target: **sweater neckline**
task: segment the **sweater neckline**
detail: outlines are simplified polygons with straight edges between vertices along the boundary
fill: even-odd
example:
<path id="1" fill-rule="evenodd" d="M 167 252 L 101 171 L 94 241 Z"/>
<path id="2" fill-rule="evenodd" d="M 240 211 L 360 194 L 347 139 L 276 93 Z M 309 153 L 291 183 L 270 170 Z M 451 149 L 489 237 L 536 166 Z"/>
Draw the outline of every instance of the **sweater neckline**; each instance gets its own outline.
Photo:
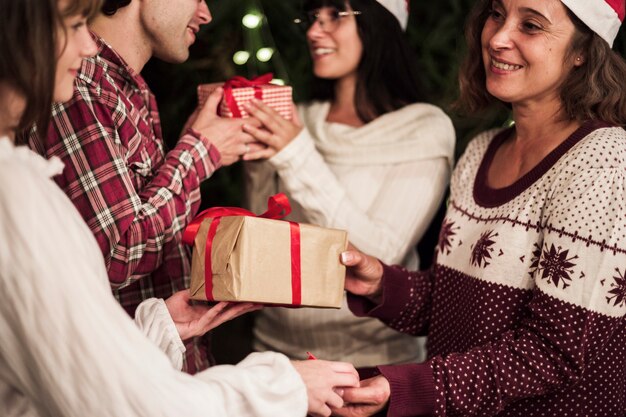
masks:
<path id="1" fill-rule="evenodd" d="M 487 180 L 489 169 L 499 148 L 514 130 L 514 126 L 504 130 L 496 135 L 489 145 L 484 155 L 476 175 L 473 192 L 475 202 L 482 207 L 491 208 L 502 205 L 512 200 L 531 186 L 547 172 L 562 156 L 587 135 L 600 128 L 612 126 L 604 121 L 588 121 L 583 124 L 564 141 L 560 144 L 527 173 L 512 184 L 501 188 L 493 188 L 489 186 Z"/>
<path id="2" fill-rule="evenodd" d="M 324 158 L 327 163 L 345 166 L 379 166 L 389 164 L 408 163 L 443 158 L 451 164 L 454 144 L 454 130 L 449 119 L 441 109 L 427 103 L 415 103 L 385 114 L 358 128 L 326 121 L 330 103 L 316 101 L 303 106 L 300 111 L 306 134 L 314 143 L 316 149 Z"/>

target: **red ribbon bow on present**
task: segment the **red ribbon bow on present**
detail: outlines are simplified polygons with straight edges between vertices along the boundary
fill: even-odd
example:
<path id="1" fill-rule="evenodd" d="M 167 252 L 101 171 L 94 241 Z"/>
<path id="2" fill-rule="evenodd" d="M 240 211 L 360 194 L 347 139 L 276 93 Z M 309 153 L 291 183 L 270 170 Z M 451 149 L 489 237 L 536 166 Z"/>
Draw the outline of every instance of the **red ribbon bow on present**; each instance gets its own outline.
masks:
<path id="1" fill-rule="evenodd" d="M 279 193 L 268 198 L 268 209 L 258 216 L 246 209 L 234 207 L 218 207 L 210 208 L 201 212 L 192 220 L 183 233 L 183 244 L 193 245 L 200 226 L 204 219 L 212 218 L 206 240 L 205 257 L 205 294 L 208 301 L 215 301 L 212 293 L 213 287 L 212 258 L 212 243 L 222 216 L 247 216 L 271 219 L 280 219 L 288 215 L 292 210 L 288 199 L 284 193 Z M 300 229 L 298 223 L 290 222 L 291 250 L 291 272 L 292 294 L 292 305 L 301 305 L 301 269 L 300 246 Z"/>
<path id="2" fill-rule="evenodd" d="M 262 90 L 260 86 L 263 85 L 269 84 L 273 77 L 273 73 L 268 73 L 249 80 L 241 76 L 236 76 L 225 82 L 223 86 L 224 92 L 224 98 L 234 117 L 241 118 L 242 114 L 235 98 L 233 94 L 233 88 L 252 87 L 254 88 L 254 97 L 262 101 L 263 95 Z"/>

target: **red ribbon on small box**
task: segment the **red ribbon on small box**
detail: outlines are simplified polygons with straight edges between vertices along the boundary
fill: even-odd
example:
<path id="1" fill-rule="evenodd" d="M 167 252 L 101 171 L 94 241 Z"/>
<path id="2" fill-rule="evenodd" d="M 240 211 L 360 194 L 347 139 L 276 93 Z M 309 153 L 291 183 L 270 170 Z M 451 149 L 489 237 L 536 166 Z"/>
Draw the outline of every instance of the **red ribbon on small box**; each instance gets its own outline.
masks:
<path id="1" fill-rule="evenodd" d="M 223 86 L 224 92 L 224 98 L 230 110 L 235 118 L 241 118 L 242 114 L 239 108 L 236 100 L 233 94 L 233 88 L 252 87 L 254 88 L 254 97 L 262 101 L 263 97 L 263 92 L 260 86 L 262 85 L 269 84 L 273 77 L 273 73 L 268 73 L 249 80 L 241 76 L 236 76 L 225 82 Z"/>
<path id="2" fill-rule="evenodd" d="M 280 219 L 288 215 L 292 210 L 288 199 L 284 193 L 279 193 L 268 198 L 268 209 L 258 216 L 246 209 L 235 207 L 218 207 L 210 208 L 201 212 L 192 220 L 183 233 L 183 244 L 193 245 L 201 223 L 208 218 L 212 219 L 207 235 L 205 253 L 205 294 L 208 301 L 215 301 L 212 293 L 213 287 L 212 260 L 212 245 L 221 217 L 230 216 L 247 216 L 271 219 Z M 301 269 L 300 246 L 300 227 L 298 223 L 289 222 L 290 226 L 291 267 L 292 305 L 301 305 Z"/>

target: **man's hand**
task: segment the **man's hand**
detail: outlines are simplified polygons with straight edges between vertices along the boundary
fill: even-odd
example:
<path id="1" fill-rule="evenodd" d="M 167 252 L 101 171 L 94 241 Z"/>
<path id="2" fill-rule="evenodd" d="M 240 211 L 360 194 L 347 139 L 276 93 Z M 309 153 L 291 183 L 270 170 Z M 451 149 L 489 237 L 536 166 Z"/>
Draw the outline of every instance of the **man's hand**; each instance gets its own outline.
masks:
<path id="1" fill-rule="evenodd" d="M 196 336 L 200 336 L 227 321 L 249 312 L 261 309 L 261 305 L 250 303 L 235 303 L 221 302 L 213 306 L 201 305 L 190 305 L 190 290 L 183 290 L 174 294 L 164 301 L 166 306 L 176 326 L 178 333 L 183 341 Z"/>
<path id="2" fill-rule="evenodd" d="M 203 106 L 198 112 L 195 119 L 190 127 L 200 133 L 210 141 L 220 152 L 222 166 L 230 165 L 237 161 L 245 154 L 265 147 L 255 142 L 254 138 L 243 130 L 244 123 L 249 125 L 258 127 L 261 125 L 259 121 L 253 118 L 223 118 L 217 115 L 217 109 L 220 101 L 223 95 L 223 90 L 220 86 L 212 92 Z"/>
<path id="3" fill-rule="evenodd" d="M 314 417 L 327 417 L 331 415 L 331 408 L 339 408 L 344 404 L 341 395 L 344 387 L 359 387 L 359 379 L 358 374 L 353 365 L 341 362 L 332 362 L 320 360 L 307 360 L 305 361 L 292 361 L 292 364 L 301 377 L 307 387 L 308 407 L 308 415 Z"/>
<path id="4" fill-rule="evenodd" d="M 365 417 L 374 415 L 382 410 L 388 403 L 390 396 L 390 386 L 388 381 L 384 376 L 380 375 L 375 377 L 362 381 L 360 387 L 356 388 L 345 388 L 343 394 L 344 406 L 340 408 L 332 408 L 332 415 L 342 417 Z"/>

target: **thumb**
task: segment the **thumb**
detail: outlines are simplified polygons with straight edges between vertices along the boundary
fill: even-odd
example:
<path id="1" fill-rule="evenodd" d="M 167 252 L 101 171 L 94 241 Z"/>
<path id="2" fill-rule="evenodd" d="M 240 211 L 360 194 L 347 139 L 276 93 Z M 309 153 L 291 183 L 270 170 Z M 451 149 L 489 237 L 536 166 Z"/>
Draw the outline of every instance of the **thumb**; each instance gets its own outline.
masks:
<path id="1" fill-rule="evenodd" d="M 223 87 L 219 87 L 212 91 L 199 113 L 199 117 L 208 117 L 213 115 L 217 115 L 217 111 L 219 104 L 223 97 Z"/>
<path id="2" fill-rule="evenodd" d="M 191 298 L 191 294 L 189 289 L 185 289 L 178 292 L 180 295 L 181 299 L 187 303 L 189 303 Z"/>
<path id="3" fill-rule="evenodd" d="M 357 250 L 348 250 L 341 253 L 341 260 L 342 264 L 349 267 L 358 265 L 363 259 L 363 257 L 362 253 Z"/>

